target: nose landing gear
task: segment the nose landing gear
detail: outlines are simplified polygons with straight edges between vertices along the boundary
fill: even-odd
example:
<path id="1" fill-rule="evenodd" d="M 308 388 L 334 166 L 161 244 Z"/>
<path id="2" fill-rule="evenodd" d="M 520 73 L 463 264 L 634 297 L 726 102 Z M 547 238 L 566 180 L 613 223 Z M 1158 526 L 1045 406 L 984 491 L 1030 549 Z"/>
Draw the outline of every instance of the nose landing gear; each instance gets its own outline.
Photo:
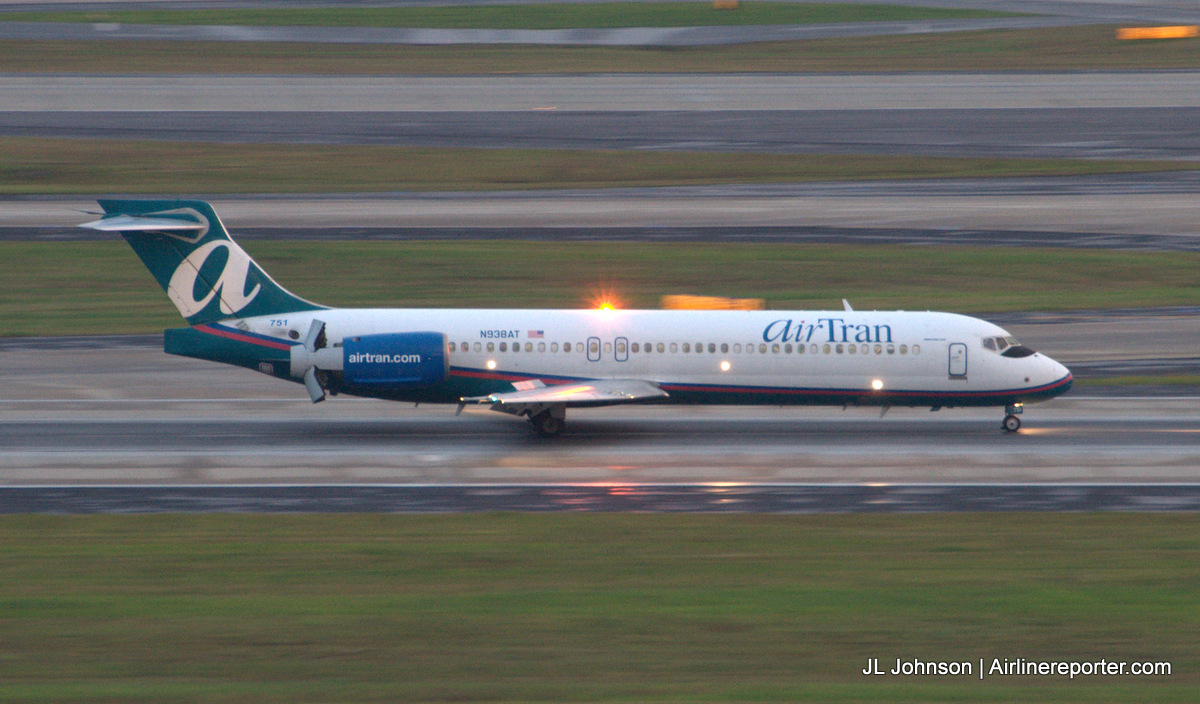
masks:
<path id="1" fill-rule="evenodd" d="M 1018 431 L 1022 425 L 1018 415 L 1023 412 L 1023 404 L 1012 404 L 1005 407 L 1006 414 L 1002 422 L 1002 426 L 1003 430 L 1009 433 L 1014 433 Z"/>

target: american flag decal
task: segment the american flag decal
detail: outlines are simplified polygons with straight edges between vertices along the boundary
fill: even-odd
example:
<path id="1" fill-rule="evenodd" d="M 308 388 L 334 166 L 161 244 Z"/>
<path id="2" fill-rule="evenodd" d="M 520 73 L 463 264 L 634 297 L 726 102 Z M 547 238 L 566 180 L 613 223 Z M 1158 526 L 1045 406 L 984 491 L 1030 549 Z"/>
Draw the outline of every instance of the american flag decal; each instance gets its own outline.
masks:
<path id="1" fill-rule="evenodd" d="M 544 338 L 544 330 L 528 330 L 527 333 L 527 337 L 531 339 L 540 339 Z"/>

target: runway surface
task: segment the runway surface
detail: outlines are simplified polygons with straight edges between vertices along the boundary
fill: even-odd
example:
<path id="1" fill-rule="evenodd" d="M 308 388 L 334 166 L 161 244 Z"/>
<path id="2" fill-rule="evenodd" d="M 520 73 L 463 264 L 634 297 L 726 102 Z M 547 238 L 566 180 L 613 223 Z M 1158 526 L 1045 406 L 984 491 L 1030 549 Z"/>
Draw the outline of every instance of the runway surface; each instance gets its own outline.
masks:
<path id="1" fill-rule="evenodd" d="M 1200 77 L 1196 71 L 1139 71 L 1133 72 L 863 74 L 657 74 L 474 76 L 289 76 L 201 75 L 156 76 L 0 75 L 0 111 L 177 111 L 260 112 L 284 111 L 352 113 L 371 112 L 500 112 L 546 110 L 603 112 L 638 111 L 955 110 L 959 109 L 1200 108 L 1200 92 L 1194 90 Z"/>
<path id="2" fill-rule="evenodd" d="M 877 409 L 640 408 L 572 413 L 566 437 L 546 443 L 523 421 L 481 411 L 455 418 L 452 408 L 411 409 L 344 402 L 312 412 L 297 400 L 199 401 L 175 399 L 165 403 L 62 403 L 26 409 L 27 420 L 15 420 L 7 402 L 0 437 L 6 448 L 0 467 L 0 484 L 347 484 L 368 483 L 435 484 L 604 482 L 639 483 L 746 482 L 755 483 L 967 483 L 1192 482 L 1200 479 L 1200 402 L 1196 397 L 1125 399 L 1077 397 L 1026 410 L 1022 432 L 1011 436 L 1000 431 L 1000 412 L 894 409 L 882 420 Z"/>
<path id="3" fill-rule="evenodd" d="M 1144 189 L 1134 177 L 1075 180 L 1076 188 L 1038 190 L 1035 179 L 1000 180 L 989 184 L 969 180 L 923 181 L 910 184 L 893 182 L 646 189 L 431 194 L 405 193 L 352 196 L 207 196 L 235 238 L 244 230 L 269 228 L 282 238 L 289 231 L 339 230 L 343 233 L 377 229 L 467 229 L 476 231 L 599 230 L 640 230 L 653 240 L 691 231 L 716 240 L 736 241 L 745 232 L 750 241 L 778 238 L 782 228 L 826 236 L 844 231 L 880 242 L 897 241 L 932 244 L 977 243 L 1009 237 L 1026 245 L 1085 243 L 1140 249 L 1194 249 L 1200 234 L 1200 206 L 1193 174 L 1144 177 Z M 99 210 L 94 199 L 74 197 L 0 198 L 0 228 L 58 228 L 44 238 L 78 238 L 77 226 Z M 1045 238 L 1033 233 L 1056 233 Z"/>
<path id="4" fill-rule="evenodd" d="M 0 135 L 49 138 L 138 139 L 224 143 L 258 143 L 392 145 L 405 147 L 686 151 L 852 154 L 915 154 L 956 157 L 1200 160 L 1200 144 L 1194 126 L 1200 122 L 1200 108 L 1096 108 L 1060 108 L 915 110 L 882 111 L 876 110 L 566 111 L 554 110 L 450 112 L 180 111 L 0 111 Z"/>
<path id="5" fill-rule="evenodd" d="M 424 407 L 349 399 L 310 404 L 302 388 L 247 371 L 165 355 L 150 345 L 118 343 L 91 346 L 9 345 L 0 350 L 0 484 L 185 484 L 378 483 L 429 484 L 616 482 L 629 483 L 750 482 L 754 483 L 935 482 L 1005 483 L 1190 482 L 1200 477 L 1200 396 L 1104 397 L 1075 393 L 1026 410 L 1023 430 L 1015 436 L 1000 432 L 1000 409 L 893 409 L 881 419 L 878 409 L 739 407 L 625 407 L 577 411 L 568 417 L 568 435 L 553 443 L 538 439 L 524 420 L 476 409 L 455 417 L 453 407 Z M 1036 323 L 1017 329 L 1027 343 L 1037 339 Z"/>
<path id="6" fill-rule="evenodd" d="M 497 511 L 550 512 L 778 513 L 911 513 L 981 511 L 1087 511 L 1200 512 L 1200 484 L 1089 484 L 994 485 L 984 484 L 870 484 L 814 485 L 792 484 L 651 484 L 605 483 L 598 484 L 406 485 L 160 486 L 124 486 L 0 487 L 0 513 L 52 513 L 56 514 L 237 512 L 268 513 L 431 513 Z"/>

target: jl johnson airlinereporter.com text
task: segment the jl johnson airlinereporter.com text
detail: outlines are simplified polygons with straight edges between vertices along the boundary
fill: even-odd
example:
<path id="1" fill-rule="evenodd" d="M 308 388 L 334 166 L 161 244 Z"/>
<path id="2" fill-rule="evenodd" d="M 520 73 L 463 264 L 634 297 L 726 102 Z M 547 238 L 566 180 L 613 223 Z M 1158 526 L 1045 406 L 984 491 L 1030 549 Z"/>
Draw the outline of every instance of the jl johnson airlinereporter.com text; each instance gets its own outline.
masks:
<path id="1" fill-rule="evenodd" d="M 980 658 L 978 662 L 970 661 L 943 661 L 896 658 L 894 664 L 881 664 L 880 658 L 869 658 L 861 674 L 871 676 L 978 676 L 980 680 L 987 676 L 1065 676 L 1072 679 L 1078 676 L 1163 676 L 1172 674 L 1171 662 L 1135 662 L 1102 660 L 1092 661 L 1044 661 L 998 658 L 990 659 Z"/>

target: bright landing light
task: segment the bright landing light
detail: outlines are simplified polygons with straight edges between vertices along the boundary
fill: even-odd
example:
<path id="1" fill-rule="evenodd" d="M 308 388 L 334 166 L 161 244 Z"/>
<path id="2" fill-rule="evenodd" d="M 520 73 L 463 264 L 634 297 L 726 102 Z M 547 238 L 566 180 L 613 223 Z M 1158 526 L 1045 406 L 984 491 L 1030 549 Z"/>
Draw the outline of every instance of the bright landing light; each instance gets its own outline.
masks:
<path id="1" fill-rule="evenodd" d="M 722 361 L 720 364 L 720 368 L 722 372 L 726 372 L 730 370 L 731 365 L 729 361 Z"/>
<path id="2" fill-rule="evenodd" d="M 883 381 L 880 379 L 874 379 L 871 384 L 872 389 L 876 391 L 882 390 L 883 386 Z"/>

